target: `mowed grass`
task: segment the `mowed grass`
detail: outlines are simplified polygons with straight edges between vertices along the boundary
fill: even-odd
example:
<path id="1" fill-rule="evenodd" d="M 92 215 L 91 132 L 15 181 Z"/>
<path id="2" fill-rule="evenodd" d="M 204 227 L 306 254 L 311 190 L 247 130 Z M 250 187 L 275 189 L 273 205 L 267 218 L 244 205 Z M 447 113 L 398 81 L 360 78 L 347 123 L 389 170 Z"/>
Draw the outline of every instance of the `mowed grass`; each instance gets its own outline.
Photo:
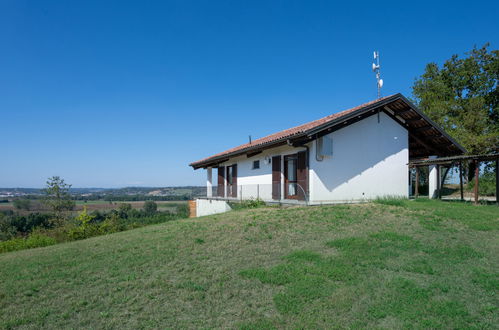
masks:
<path id="1" fill-rule="evenodd" d="M 2 328 L 238 328 L 245 329 L 306 328 L 496 328 L 499 323 L 499 208 L 495 206 L 480 206 L 424 200 L 391 203 L 291 208 L 266 208 L 236 211 L 197 219 L 186 219 L 66 244 L 0 255 L 0 323 Z"/>

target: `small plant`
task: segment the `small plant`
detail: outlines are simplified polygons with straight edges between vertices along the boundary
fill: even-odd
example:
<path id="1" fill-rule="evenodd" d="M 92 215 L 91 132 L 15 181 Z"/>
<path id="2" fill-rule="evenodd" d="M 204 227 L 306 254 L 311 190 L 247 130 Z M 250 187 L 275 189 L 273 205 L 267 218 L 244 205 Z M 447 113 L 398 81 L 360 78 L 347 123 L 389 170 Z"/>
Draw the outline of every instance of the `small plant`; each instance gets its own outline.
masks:
<path id="1" fill-rule="evenodd" d="M 251 209 L 258 208 L 266 206 L 265 202 L 260 199 L 252 199 L 250 200 L 244 200 L 239 202 L 235 202 L 229 203 L 231 207 L 233 210 L 246 209 Z"/>
<path id="2" fill-rule="evenodd" d="M 374 201 L 374 203 L 385 205 L 397 206 L 401 207 L 405 206 L 405 203 L 408 199 L 400 196 L 384 196 L 382 197 L 377 197 Z"/>

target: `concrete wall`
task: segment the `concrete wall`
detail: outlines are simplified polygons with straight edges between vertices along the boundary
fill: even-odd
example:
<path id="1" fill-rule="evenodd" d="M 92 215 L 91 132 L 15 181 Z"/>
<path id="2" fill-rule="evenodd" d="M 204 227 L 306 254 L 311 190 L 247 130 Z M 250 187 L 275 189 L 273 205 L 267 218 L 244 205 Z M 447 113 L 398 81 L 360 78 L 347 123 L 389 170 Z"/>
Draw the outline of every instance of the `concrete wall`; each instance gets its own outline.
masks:
<path id="1" fill-rule="evenodd" d="M 222 200 L 214 200 L 200 199 L 196 199 L 196 217 L 198 217 L 226 212 L 231 210 L 231 209 L 227 202 Z"/>
<path id="2" fill-rule="evenodd" d="M 382 112 L 379 117 L 375 114 L 358 122 L 331 133 L 333 141 L 333 155 L 320 161 L 316 160 L 316 141 L 312 141 L 308 145 L 310 149 L 309 172 L 310 203 L 348 202 L 365 200 L 388 195 L 408 197 L 408 131 Z M 270 149 L 252 157 L 240 156 L 225 162 L 222 166 L 238 165 L 238 199 L 260 198 L 264 200 L 272 200 L 272 165 L 264 162 L 265 158 L 279 155 L 283 156 L 305 150 L 304 147 L 295 148 L 288 145 Z M 252 169 L 253 160 L 260 160 L 260 169 Z M 217 184 L 217 170 L 213 170 L 213 187 Z M 284 177 L 281 173 L 281 191 L 284 191 Z"/>
<path id="3" fill-rule="evenodd" d="M 402 127 L 385 114 L 380 112 L 379 123 L 377 113 L 371 116 L 330 134 L 333 139 L 333 155 L 320 161 L 316 160 L 316 142 L 312 145 L 310 155 L 310 200 L 315 203 L 334 201 L 346 202 L 351 201 L 359 201 L 388 195 L 408 197 L 408 134 L 406 129 Z"/>

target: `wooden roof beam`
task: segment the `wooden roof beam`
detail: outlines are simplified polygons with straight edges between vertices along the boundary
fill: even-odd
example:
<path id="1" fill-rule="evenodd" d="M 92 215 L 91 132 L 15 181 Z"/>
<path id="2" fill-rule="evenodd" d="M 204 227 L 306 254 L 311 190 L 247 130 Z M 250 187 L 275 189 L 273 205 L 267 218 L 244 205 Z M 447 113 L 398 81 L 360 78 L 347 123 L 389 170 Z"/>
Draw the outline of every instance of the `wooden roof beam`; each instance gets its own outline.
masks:
<path id="1" fill-rule="evenodd" d="M 441 153 L 440 151 L 426 143 L 421 139 L 414 135 L 415 134 L 410 133 L 410 136 L 420 144 L 426 148 L 427 149 L 435 152 L 437 155 Z"/>
<path id="2" fill-rule="evenodd" d="M 424 120 L 421 116 L 420 118 L 411 119 L 407 119 L 406 122 L 407 123 L 409 124 Z"/>
<path id="3" fill-rule="evenodd" d="M 424 126 L 419 128 L 415 128 L 411 130 L 416 133 L 421 132 L 428 130 L 433 129 L 433 126 L 427 125 L 429 126 Z"/>
<path id="4" fill-rule="evenodd" d="M 412 112 L 413 110 L 409 108 L 407 108 L 407 109 L 399 111 L 396 112 L 397 115 L 404 115 L 404 114 Z"/>

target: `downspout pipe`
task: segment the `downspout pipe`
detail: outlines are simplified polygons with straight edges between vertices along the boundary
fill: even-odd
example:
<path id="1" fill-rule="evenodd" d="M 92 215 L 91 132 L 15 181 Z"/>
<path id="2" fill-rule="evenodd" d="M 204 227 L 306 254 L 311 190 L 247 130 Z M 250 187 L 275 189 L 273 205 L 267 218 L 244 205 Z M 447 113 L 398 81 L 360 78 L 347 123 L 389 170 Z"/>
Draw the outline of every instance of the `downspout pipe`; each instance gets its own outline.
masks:
<path id="1" fill-rule="evenodd" d="M 315 145 L 316 143 L 316 147 L 315 151 L 316 149 L 315 155 L 316 161 L 319 162 L 323 161 L 323 156 L 321 157 L 318 156 L 318 146 L 319 138 L 316 133 Z"/>
<path id="2" fill-rule="evenodd" d="M 287 145 L 288 145 L 292 147 L 297 148 L 302 147 L 306 149 L 306 165 L 308 169 L 310 164 L 309 162 L 310 148 L 306 144 L 302 144 L 296 145 L 292 143 L 290 139 L 287 140 Z"/>

